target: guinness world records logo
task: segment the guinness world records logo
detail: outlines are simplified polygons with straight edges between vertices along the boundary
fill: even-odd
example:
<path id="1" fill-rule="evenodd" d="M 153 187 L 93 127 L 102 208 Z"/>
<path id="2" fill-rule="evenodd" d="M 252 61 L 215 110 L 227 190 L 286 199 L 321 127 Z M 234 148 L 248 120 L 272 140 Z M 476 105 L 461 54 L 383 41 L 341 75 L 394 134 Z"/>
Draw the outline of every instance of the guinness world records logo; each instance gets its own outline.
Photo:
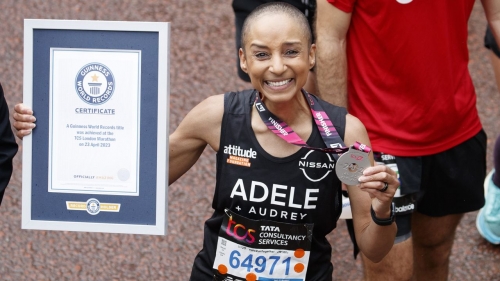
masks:
<path id="1" fill-rule="evenodd" d="M 113 94 L 115 89 L 115 81 L 114 76 L 109 68 L 102 63 L 94 62 L 95 63 L 90 63 L 82 67 L 78 72 L 75 81 L 75 88 L 78 95 L 85 103 L 92 105 L 98 105 L 103 104 L 109 100 Z"/>
<path id="2" fill-rule="evenodd" d="M 97 199 L 93 198 L 89 199 L 88 199 L 86 203 L 87 211 L 89 214 L 93 215 L 97 215 L 100 211 L 100 203 Z"/>

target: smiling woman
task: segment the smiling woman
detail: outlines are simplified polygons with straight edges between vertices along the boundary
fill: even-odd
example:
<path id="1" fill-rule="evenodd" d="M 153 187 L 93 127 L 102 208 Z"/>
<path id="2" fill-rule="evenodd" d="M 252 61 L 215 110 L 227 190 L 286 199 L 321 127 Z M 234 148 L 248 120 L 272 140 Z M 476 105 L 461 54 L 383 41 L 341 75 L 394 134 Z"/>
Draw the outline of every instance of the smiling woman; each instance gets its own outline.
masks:
<path id="1" fill-rule="evenodd" d="M 241 69 L 249 75 L 252 85 L 263 95 L 263 99 L 272 99 L 276 102 L 289 100 L 294 96 L 301 98 L 300 91 L 307 81 L 309 71 L 314 65 L 316 47 L 311 42 L 311 32 L 307 20 L 303 14 L 292 6 L 288 6 L 286 12 L 277 13 L 277 7 L 265 9 L 257 9 L 248 17 L 243 26 L 242 37 L 242 47 L 239 51 Z M 267 14 L 275 14 L 274 18 L 265 15 Z M 310 116 L 307 106 L 304 111 Z"/>
<path id="2" fill-rule="evenodd" d="M 243 25 L 250 14 L 259 6 L 263 4 L 277 1 L 271 0 L 233 0 L 232 5 L 235 17 L 235 21 L 236 33 L 235 32 L 236 46 L 237 70 L 239 78 L 250 83 L 250 77 L 240 68 L 238 52 L 243 45 L 242 40 L 243 34 Z M 315 12 L 316 0 L 287 0 L 279 2 L 286 2 L 297 8 L 307 18 L 308 24 L 302 25 L 308 28 L 312 27 Z M 314 86 L 315 82 L 314 79 L 315 75 L 311 71 L 308 83 L 305 86 L 307 90 L 313 93 L 315 92 Z M 314 43 L 314 38 L 312 40 Z"/>
<path id="3" fill-rule="evenodd" d="M 361 121 L 347 113 L 346 109 L 329 104 L 303 90 L 309 71 L 314 65 L 316 47 L 311 42 L 310 30 L 304 15 L 288 3 L 274 2 L 259 7 L 248 17 L 243 38 L 244 46 L 240 51 L 241 67 L 249 74 L 254 89 L 209 97 L 191 110 L 169 138 L 169 179 L 172 184 L 194 165 L 207 145 L 217 152 L 216 186 L 212 206 L 214 210 L 212 217 L 205 222 L 203 248 L 195 259 L 190 280 L 227 280 L 231 279 L 258 280 L 280 279 L 295 280 L 332 280 L 331 247 L 326 237 L 335 227 L 341 212 L 341 182 L 334 170 L 338 154 L 346 151 L 358 141 L 366 145 L 371 145 Z M 356 185 L 348 185 L 356 234 L 361 251 L 375 262 L 383 258 L 393 244 L 396 230 L 391 209 L 393 196 L 399 184 L 395 172 L 385 166 L 367 167 L 373 164 L 373 158 L 368 149 L 359 147 L 368 164 L 362 175 L 355 179 Z M 22 106 L 16 106 L 17 114 L 13 116 L 17 121 L 30 120 L 28 114 L 22 115 Z M 16 130 L 31 128 L 29 122 L 17 122 Z M 379 191 L 387 184 L 387 190 Z"/>

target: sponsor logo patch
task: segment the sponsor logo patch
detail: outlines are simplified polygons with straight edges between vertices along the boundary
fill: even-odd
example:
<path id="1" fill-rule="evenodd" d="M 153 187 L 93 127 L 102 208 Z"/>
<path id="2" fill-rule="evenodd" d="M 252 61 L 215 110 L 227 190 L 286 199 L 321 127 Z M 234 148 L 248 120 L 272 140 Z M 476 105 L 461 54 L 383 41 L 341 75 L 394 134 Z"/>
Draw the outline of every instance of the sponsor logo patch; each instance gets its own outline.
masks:
<path id="1" fill-rule="evenodd" d="M 227 162 L 228 164 L 232 164 L 246 167 L 250 167 L 251 165 L 250 159 L 256 159 L 257 157 L 257 152 L 252 149 L 253 148 L 247 149 L 242 149 L 241 147 L 234 145 L 227 145 L 229 146 L 224 146 L 224 150 L 223 153 L 229 155 Z"/>
<path id="2" fill-rule="evenodd" d="M 316 162 L 308 160 L 308 157 L 313 153 L 320 153 L 313 150 L 310 150 L 304 157 L 299 160 L 298 166 L 308 180 L 312 182 L 317 182 L 323 180 L 330 173 L 334 170 L 335 166 L 334 160 L 330 154 L 326 154 L 330 162 Z"/>

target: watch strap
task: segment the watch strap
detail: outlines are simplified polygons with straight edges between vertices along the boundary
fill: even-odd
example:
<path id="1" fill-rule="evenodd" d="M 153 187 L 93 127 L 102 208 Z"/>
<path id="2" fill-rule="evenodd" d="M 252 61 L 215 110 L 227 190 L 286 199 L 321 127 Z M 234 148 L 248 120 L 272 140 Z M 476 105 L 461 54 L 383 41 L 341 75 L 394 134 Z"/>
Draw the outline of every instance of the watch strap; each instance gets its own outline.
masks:
<path id="1" fill-rule="evenodd" d="M 377 218 L 374 211 L 372 205 L 370 208 L 371 215 L 372 219 L 377 225 L 382 226 L 387 226 L 392 224 L 395 220 L 394 210 L 395 206 L 393 201 L 391 204 L 390 217 L 386 219 L 381 219 Z"/>

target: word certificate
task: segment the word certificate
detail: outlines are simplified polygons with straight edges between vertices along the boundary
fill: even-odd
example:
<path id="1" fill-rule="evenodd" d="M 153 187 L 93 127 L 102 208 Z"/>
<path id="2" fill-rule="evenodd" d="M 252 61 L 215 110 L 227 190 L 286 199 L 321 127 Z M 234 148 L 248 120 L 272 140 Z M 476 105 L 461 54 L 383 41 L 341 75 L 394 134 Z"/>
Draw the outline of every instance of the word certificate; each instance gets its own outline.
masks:
<path id="1" fill-rule="evenodd" d="M 51 48 L 50 60 L 49 157 L 48 192 L 65 193 L 98 194 L 139 196 L 140 117 L 141 82 L 141 50 Z"/>

